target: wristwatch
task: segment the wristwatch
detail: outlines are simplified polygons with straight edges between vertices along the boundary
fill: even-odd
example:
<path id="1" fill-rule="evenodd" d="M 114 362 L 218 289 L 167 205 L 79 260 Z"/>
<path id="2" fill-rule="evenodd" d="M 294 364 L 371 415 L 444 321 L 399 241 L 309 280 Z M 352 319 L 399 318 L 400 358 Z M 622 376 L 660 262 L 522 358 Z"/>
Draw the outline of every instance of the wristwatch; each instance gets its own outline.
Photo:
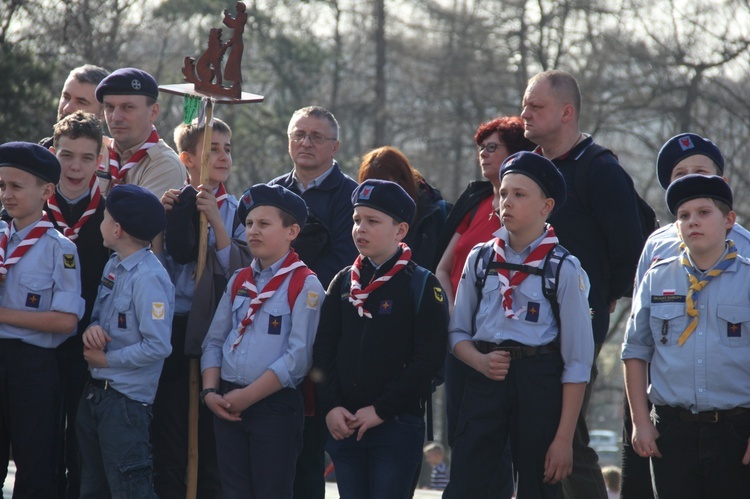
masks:
<path id="1" fill-rule="evenodd" d="M 217 390 L 214 388 L 206 388 L 199 393 L 199 400 L 201 404 L 205 406 L 206 405 L 205 398 L 209 393 L 217 393 Z"/>

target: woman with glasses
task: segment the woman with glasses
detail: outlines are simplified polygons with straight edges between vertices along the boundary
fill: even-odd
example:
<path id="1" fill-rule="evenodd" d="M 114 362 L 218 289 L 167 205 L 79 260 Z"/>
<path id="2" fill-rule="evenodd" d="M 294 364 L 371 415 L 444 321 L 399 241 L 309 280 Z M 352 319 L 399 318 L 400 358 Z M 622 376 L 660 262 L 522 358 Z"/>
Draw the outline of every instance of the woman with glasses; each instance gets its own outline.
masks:
<path id="1" fill-rule="evenodd" d="M 444 229 L 439 248 L 444 248 L 436 270 L 436 274 L 448 298 L 449 307 L 452 312 L 455 294 L 466 259 L 473 246 L 488 241 L 501 225 L 499 218 L 495 216 L 494 193 L 500 186 L 499 172 L 502 162 L 510 155 L 523 150 L 531 150 L 536 146 L 524 137 L 524 123 L 518 116 L 496 118 L 480 125 L 474 136 L 482 175 L 486 180 L 470 182 L 458 199 L 450 213 Z M 448 352 L 445 365 L 445 395 L 448 443 L 452 446 L 457 428 L 457 419 L 465 383 L 471 369 Z M 507 461 L 495 478 L 493 486 L 494 498 L 511 497 L 513 483 L 510 468 L 510 453 L 506 452 Z"/>

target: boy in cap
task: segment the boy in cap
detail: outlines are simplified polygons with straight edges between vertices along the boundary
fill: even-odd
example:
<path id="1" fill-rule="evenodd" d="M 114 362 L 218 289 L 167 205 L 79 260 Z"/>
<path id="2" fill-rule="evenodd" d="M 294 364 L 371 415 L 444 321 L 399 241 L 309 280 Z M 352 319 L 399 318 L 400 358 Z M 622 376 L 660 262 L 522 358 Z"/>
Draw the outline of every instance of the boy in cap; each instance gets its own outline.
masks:
<path id="1" fill-rule="evenodd" d="M 450 326 L 449 344 L 457 357 L 476 370 L 468 380 L 459 414 L 458 431 L 453 451 L 450 480 L 444 498 L 486 497 L 506 441 L 510 438 L 514 467 L 518 474 L 518 496 L 526 498 L 556 498 L 560 492 L 560 481 L 571 473 L 573 462 L 572 440 L 594 354 L 594 347 L 588 301 L 588 279 L 575 256 L 564 254 L 557 268 L 555 297 L 546 298 L 542 274 L 558 243 L 554 230 L 545 220 L 565 202 L 566 190 L 564 178 L 551 161 L 535 153 L 521 152 L 507 157 L 500 170 L 500 214 L 503 225 L 494 240 L 474 247 L 468 257 L 458 289 Z M 483 284 L 477 274 L 479 262 L 487 263 Z"/>
<path id="2" fill-rule="evenodd" d="M 324 290 L 317 278 L 298 257 L 291 245 L 306 222 L 307 208 L 302 198 L 283 187 L 257 184 L 246 191 L 240 201 L 238 215 L 246 224 L 246 239 L 254 257 L 251 265 L 234 273 L 223 294 L 203 344 L 201 363 L 203 383 L 200 400 L 213 412 L 218 463 L 224 495 L 229 499 L 249 497 L 266 498 L 291 498 L 296 461 L 301 449 L 304 410 L 302 392 L 297 388 L 309 370 L 312 360 L 312 346 L 319 319 Z"/>
<path id="3" fill-rule="evenodd" d="M 77 111 L 62 118 L 54 127 L 51 150 L 59 160 L 61 167 L 61 176 L 54 193 L 47 201 L 45 210 L 54 227 L 75 243 L 81 263 L 81 278 L 82 296 L 85 301 L 85 312 L 78 324 L 77 334 L 67 340 L 58 347 L 58 359 L 61 377 L 64 415 L 61 439 L 64 451 L 62 457 L 64 464 L 60 471 L 68 475 L 60 476 L 61 486 L 67 497 L 78 497 L 80 482 L 80 461 L 75 428 L 75 418 L 83 389 L 87 376 L 87 364 L 83 357 L 82 335 L 89 324 L 102 273 L 109 257 L 109 250 L 104 246 L 99 226 L 103 219 L 105 205 L 95 173 L 101 161 L 102 124 L 94 114 Z"/>
<path id="4" fill-rule="evenodd" d="M 633 423 L 632 442 L 635 452 L 651 459 L 655 495 L 662 498 L 746 498 L 750 485 L 750 378 L 747 369 L 747 360 L 750 353 L 750 289 L 747 284 L 750 276 L 750 261 L 738 255 L 736 245 L 727 237 L 735 222 L 731 190 L 723 178 L 716 176 L 688 175 L 673 182 L 667 189 L 666 200 L 669 210 L 677 219 L 676 225 L 683 243 L 680 255 L 656 262 L 646 273 L 633 300 L 633 308 L 622 349 L 627 394 Z M 647 400 L 654 405 L 650 412 Z"/>
<path id="5" fill-rule="evenodd" d="M 55 497 L 57 490 L 57 438 L 60 412 L 59 375 L 55 348 L 73 333 L 84 311 L 84 302 L 81 296 L 80 267 L 75 245 L 55 230 L 43 210 L 46 200 L 53 194 L 60 177 L 60 163 L 51 152 L 39 145 L 23 142 L 10 142 L 0 146 L 0 199 L 12 220 L 0 237 L 0 455 L 6 455 L 11 445 L 17 470 L 14 491 L 15 497 Z"/>
<path id="6" fill-rule="evenodd" d="M 184 184 L 186 177 L 185 169 L 176 154 L 160 137 L 154 125 L 161 109 L 157 101 L 159 92 L 157 81 L 148 73 L 136 68 L 122 68 L 113 72 L 101 81 L 97 87 L 95 93 L 97 100 L 103 104 L 105 117 L 112 139 L 109 149 L 109 171 L 99 171 L 103 193 L 107 194 L 113 185 L 125 183 L 138 185 L 146 188 L 159 197 L 170 188 L 179 188 Z"/>
<path id="7" fill-rule="evenodd" d="M 154 250 L 170 274 L 176 290 L 174 318 L 172 328 L 172 354 L 165 362 L 154 406 L 154 418 L 151 429 L 154 452 L 155 489 L 161 499 L 181 499 L 185 497 L 188 454 L 189 357 L 200 358 L 201 345 L 218 303 L 216 290 L 222 290 L 234 271 L 250 264 L 252 257 L 244 242 L 245 224 L 236 217 L 238 202 L 225 188 L 232 166 L 231 128 L 219 118 L 213 119 L 211 141 L 211 156 L 207 184 L 200 185 L 200 174 L 205 124 L 200 125 L 198 120 L 177 126 L 173 135 L 180 159 L 188 171 L 189 184 L 180 189 L 172 189 L 164 193 L 162 201 L 167 213 L 165 244 L 155 241 Z M 199 421 L 199 450 L 198 495 L 203 498 L 222 497 L 217 464 L 211 412 L 201 405 Z M 198 221 L 200 213 L 205 213 L 208 221 L 208 247 L 206 263 L 200 282 L 196 282 L 196 269 L 198 253 Z"/>
<path id="8" fill-rule="evenodd" d="M 360 254 L 352 265 L 341 270 L 331 281 L 324 304 L 314 350 L 314 368 L 311 377 L 319 382 L 319 402 L 330 434 L 326 447 L 335 467 L 337 483 L 341 497 L 401 499 L 411 497 L 413 480 L 421 462 L 425 428 L 424 415 L 425 400 L 429 400 L 432 379 L 441 367 L 445 356 L 448 314 L 445 296 L 436 277 L 412 261 L 410 248 L 402 243 L 417 210 L 414 201 L 398 184 L 389 181 L 370 179 L 359 185 L 351 195 L 354 208 L 352 236 Z"/>
<path id="9" fill-rule="evenodd" d="M 670 138 L 662 147 L 657 157 L 656 168 L 657 177 L 662 188 L 666 190 L 672 182 L 689 174 L 722 175 L 724 170 L 724 158 L 718 147 L 710 140 L 693 133 L 683 133 Z M 622 499 L 648 499 L 653 497 L 649 460 L 637 455 L 632 448 L 630 430 L 632 426 L 629 409 L 626 404 L 624 412 L 622 474 Z M 681 242 L 676 223 L 669 223 L 655 231 L 647 240 L 639 260 L 635 280 L 634 292 L 650 267 L 657 261 L 679 255 Z M 734 242 L 740 254 L 750 254 L 750 233 L 739 223 L 735 222 L 729 236 Z"/>
<path id="10" fill-rule="evenodd" d="M 174 288 L 165 270 L 149 248 L 150 242 L 165 226 L 164 210 L 158 198 L 146 189 L 135 185 L 121 185 L 113 187 L 106 201 L 106 209 L 101 227 L 104 245 L 115 252 L 105 266 L 92 316 L 92 322 L 83 334 L 84 356 L 89 366 L 90 377 L 81 398 L 76 424 L 82 464 L 80 497 L 155 498 L 152 482 L 151 448 L 149 442 L 149 424 L 157 384 L 164 360 L 170 353 L 170 328 L 174 307 Z"/>

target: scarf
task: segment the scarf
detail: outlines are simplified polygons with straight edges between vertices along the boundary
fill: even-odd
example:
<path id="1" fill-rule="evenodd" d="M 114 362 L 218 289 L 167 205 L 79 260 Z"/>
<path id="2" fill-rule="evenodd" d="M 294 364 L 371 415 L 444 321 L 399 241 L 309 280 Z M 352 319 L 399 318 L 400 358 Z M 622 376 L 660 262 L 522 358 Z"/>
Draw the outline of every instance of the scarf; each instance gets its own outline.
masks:
<path id="1" fill-rule="evenodd" d="M 362 255 L 358 256 L 351 269 L 350 280 L 350 291 L 349 302 L 356 307 L 360 317 L 372 318 L 372 314 L 364 308 L 364 303 L 370 294 L 388 281 L 396 274 L 405 267 L 410 260 L 412 254 L 410 248 L 404 243 L 399 243 L 402 253 L 397 261 L 387 273 L 371 282 L 363 291 L 361 288 L 360 277 L 362 265 Z"/>
<path id="2" fill-rule="evenodd" d="M 52 224 L 49 220 L 46 212 L 32 229 L 15 249 L 11 255 L 6 260 L 6 251 L 10 236 L 11 228 L 14 222 L 7 226 L 0 240 L 0 275 L 5 275 L 10 267 L 17 263 L 48 229 L 53 228 Z"/>
<path id="3" fill-rule="evenodd" d="M 132 156 L 126 164 L 120 166 L 120 160 L 119 156 L 113 147 L 108 149 L 110 158 L 109 165 L 109 172 L 114 183 L 123 183 L 128 170 L 132 168 L 146 156 L 148 149 L 157 144 L 160 138 L 154 126 L 151 133 L 144 143 Z"/>
<path id="4" fill-rule="evenodd" d="M 97 177 L 93 174 L 90 184 L 90 200 L 86 209 L 73 227 L 69 227 L 62 214 L 57 201 L 56 194 L 54 194 L 48 199 L 47 204 L 50 209 L 53 219 L 64 235 L 72 241 L 76 240 L 81 229 L 91 215 L 95 213 L 101 198 L 101 194 L 99 184 Z"/>

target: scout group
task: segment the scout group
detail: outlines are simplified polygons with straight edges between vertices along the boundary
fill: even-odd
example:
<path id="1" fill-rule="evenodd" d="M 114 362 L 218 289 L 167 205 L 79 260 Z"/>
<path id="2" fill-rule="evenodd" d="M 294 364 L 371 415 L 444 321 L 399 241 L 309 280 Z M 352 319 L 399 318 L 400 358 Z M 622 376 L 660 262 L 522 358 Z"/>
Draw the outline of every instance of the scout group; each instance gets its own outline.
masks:
<path id="1" fill-rule="evenodd" d="M 16 466 L 13 498 L 186 498 L 189 363 L 199 358 L 201 375 L 197 498 L 324 498 L 324 471 L 333 472 L 343 499 L 395 499 L 412 497 L 420 475 L 423 448 L 444 498 L 606 498 L 608 494 L 584 419 L 610 314 L 621 296 L 634 297 L 622 351 L 626 390 L 622 498 L 746 498 L 750 496 L 750 264 L 750 234 L 737 223 L 721 151 L 710 140 L 686 131 L 666 141 L 656 160 L 656 173 L 674 219 L 658 229 L 644 227 L 635 186 L 614 155 L 580 130 L 581 95 L 573 75 L 549 70 L 528 81 L 519 116 L 498 117 L 480 125 L 474 138 L 483 180 L 471 182 L 454 205 L 447 203 L 398 149 L 387 145 L 364 154 L 356 183 L 336 163 L 340 129 L 332 113 L 317 105 L 296 110 L 287 128 L 291 172 L 251 187 L 237 199 L 224 188 L 232 169 L 232 129 L 219 119 L 212 120 L 208 181 L 199 182 L 205 125 L 193 121 L 174 130 L 175 154 L 154 128 L 159 112 L 157 81 L 142 69 L 124 68 L 111 72 L 89 64 L 73 70 L 63 87 L 53 136 L 38 143 L 10 142 L 0 145 L 0 194 L 4 210 L 0 246 L 0 469 L 4 478 L 11 458 Z M 425 410 L 435 386 L 445 381 L 449 466 L 439 458 L 443 447 L 425 441 Z M 198 265 L 200 244 L 208 245 L 207 258 Z M 201 234 L 200 214 L 208 221 L 208 232 Z"/>

